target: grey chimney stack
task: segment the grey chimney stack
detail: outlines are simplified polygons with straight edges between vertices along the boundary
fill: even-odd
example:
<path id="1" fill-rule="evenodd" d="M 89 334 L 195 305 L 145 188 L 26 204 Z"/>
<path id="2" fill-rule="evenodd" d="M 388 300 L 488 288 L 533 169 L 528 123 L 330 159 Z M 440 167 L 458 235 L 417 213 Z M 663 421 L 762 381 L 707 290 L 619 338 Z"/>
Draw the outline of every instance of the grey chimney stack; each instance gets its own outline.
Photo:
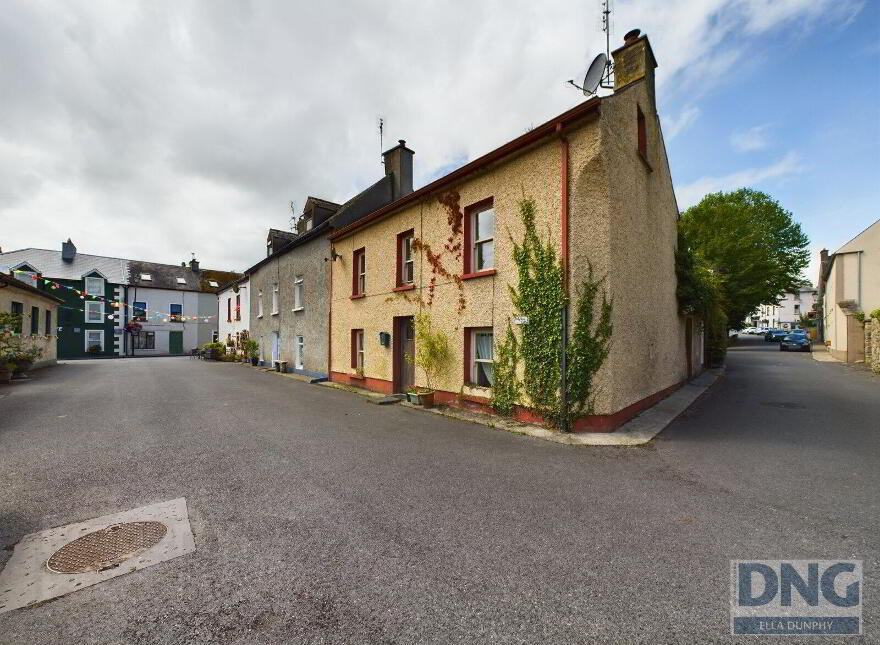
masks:
<path id="1" fill-rule="evenodd" d="M 199 272 L 199 262 L 194 258 L 192 258 L 189 263 L 190 269 L 194 272 Z"/>
<path id="2" fill-rule="evenodd" d="M 67 263 L 72 263 L 75 257 L 76 253 L 76 248 L 69 237 L 67 241 L 62 243 L 62 260 Z"/>
<path id="3" fill-rule="evenodd" d="M 414 151 L 406 147 L 405 140 L 400 139 L 398 145 L 383 153 L 383 158 L 386 175 L 392 176 L 392 202 L 413 192 L 413 159 Z"/>

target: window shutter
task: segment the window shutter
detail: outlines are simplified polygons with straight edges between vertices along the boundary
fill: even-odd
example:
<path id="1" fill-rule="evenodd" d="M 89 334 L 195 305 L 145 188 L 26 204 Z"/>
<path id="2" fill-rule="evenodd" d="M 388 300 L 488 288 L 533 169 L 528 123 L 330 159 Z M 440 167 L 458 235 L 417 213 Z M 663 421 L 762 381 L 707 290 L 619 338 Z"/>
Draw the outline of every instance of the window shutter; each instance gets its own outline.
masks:
<path id="1" fill-rule="evenodd" d="M 471 380 L 470 370 L 471 358 L 471 328 L 466 327 L 464 330 L 464 350 L 463 354 L 464 358 L 463 365 L 463 382 L 468 384 Z"/>
<path id="2" fill-rule="evenodd" d="M 350 346 L 351 344 L 351 367 L 356 369 L 357 365 L 357 345 L 356 347 L 357 330 L 353 329 L 351 331 Z"/>

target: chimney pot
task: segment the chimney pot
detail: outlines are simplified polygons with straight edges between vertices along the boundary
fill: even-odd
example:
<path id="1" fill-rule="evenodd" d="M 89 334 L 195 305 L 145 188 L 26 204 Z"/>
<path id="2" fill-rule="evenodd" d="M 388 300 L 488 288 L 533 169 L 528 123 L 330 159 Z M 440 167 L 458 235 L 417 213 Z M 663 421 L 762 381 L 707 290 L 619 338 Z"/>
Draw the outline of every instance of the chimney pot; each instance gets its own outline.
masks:
<path id="1" fill-rule="evenodd" d="M 189 263 L 190 269 L 194 272 L 199 272 L 199 263 L 194 257 Z"/>
<path id="2" fill-rule="evenodd" d="M 641 33 L 639 27 L 631 30 L 624 35 L 624 43 L 628 44 L 634 41 L 639 37 Z"/>

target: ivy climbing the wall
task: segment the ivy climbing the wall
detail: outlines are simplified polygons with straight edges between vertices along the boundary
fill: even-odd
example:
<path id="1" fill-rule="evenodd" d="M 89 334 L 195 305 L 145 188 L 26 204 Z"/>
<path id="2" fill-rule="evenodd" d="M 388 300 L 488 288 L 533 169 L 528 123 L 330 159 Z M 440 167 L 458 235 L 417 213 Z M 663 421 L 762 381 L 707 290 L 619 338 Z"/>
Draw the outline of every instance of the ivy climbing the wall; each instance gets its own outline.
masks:
<path id="1" fill-rule="evenodd" d="M 576 286 L 574 309 L 575 319 L 572 337 L 565 351 L 566 365 L 566 396 L 562 397 L 562 323 L 566 300 L 563 279 L 563 270 L 551 241 L 541 242 L 535 225 L 536 207 L 534 200 L 524 199 L 519 203 L 520 215 L 525 231 L 522 243 L 514 242 L 513 258 L 516 265 L 518 280 L 517 287 L 509 287 L 512 301 L 517 311 L 529 319 L 521 328 L 522 339 L 511 354 L 521 356 L 525 365 L 522 387 L 530 406 L 546 420 L 557 427 L 567 426 L 580 415 L 592 411 L 594 378 L 610 352 L 612 330 L 612 307 L 600 279 L 595 279 L 591 265 L 586 278 Z M 514 392 L 514 403 L 519 397 L 519 383 L 512 384 L 502 379 L 499 412 L 506 407 L 510 392 Z M 498 352 L 508 351 L 512 329 L 507 339 Z M 516 365 L 514 361 L 512 381 L 516 381 Z M 496 390 L 500 386 L 496 369 Z"/>
<path id="2" fill-rule="evenodd" d="M 520 386 L 516 372 L 518 360 L 518 340 L 509 321 L 504 342 L 496 345 L 495 350 L 493 371 L 494 375 L 494 383 L 490 399 L 490 405 L 498 413 L 510 417 L 514 412 L 520 393 Z"/>

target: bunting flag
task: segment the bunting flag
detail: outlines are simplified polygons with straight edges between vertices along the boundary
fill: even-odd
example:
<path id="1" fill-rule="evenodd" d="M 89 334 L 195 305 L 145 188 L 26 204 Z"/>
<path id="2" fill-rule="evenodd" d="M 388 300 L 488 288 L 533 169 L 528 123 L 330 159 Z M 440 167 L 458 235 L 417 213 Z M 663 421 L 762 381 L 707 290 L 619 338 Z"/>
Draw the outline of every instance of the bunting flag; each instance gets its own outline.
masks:
<path id="1" fill-rule="evenodd" d="M 83 300 L 90 298 L 94 301 L 99 301 L 108 304 L 113 308 L 126 307 L 132 310 L 132 316 L 134 311 L 133 305 L 92 294 L 58 282 L 41 277 L 26 271 L 12 270 L 17 274 L 27 274 L 35 284 L 41 281 L 52 290 L 63 288 L 73 292 Z M 175 316 L 173 320 L 169 312 L 137 308 L 144 312 L 144 316 L 148 319 L 160 319 L 164 322 L 185 322 L 189 321 L 210 322 L 217 315 L 205 316 Z M 61 307 L 68 309 L 85 312 L 85 309 L 79 309 L 71 307 Z M 112 319 L 114 315 L 110 314 L 107 319 Z"/>

